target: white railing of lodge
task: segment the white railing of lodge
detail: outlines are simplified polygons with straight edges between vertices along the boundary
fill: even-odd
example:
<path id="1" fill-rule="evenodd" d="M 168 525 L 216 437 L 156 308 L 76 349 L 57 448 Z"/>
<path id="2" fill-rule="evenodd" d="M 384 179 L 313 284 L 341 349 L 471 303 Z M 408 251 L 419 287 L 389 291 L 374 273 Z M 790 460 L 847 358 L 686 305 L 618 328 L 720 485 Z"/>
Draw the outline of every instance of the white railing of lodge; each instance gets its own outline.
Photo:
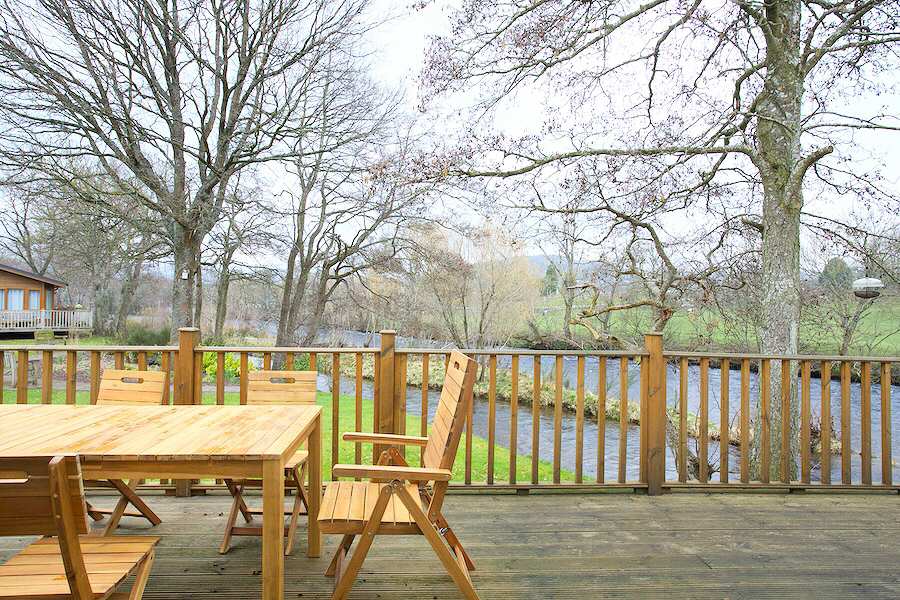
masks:
<path id="1" fill-rule="evenodd" d="M 77 310 L 5 310 L 0 312 L 0 331 L 26 331 L 42 329 L 56 329 L 60 330 L 81 329 L 91 329 L 93 324 L 91 311 Z"/>

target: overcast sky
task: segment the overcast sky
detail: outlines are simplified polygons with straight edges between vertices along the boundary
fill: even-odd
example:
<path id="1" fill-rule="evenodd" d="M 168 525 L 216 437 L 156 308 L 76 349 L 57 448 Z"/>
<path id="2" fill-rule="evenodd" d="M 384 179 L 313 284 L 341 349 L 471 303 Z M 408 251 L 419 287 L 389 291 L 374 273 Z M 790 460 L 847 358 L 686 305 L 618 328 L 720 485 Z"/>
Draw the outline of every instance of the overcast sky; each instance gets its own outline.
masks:
<path id="1" fill-rule="evenodd" d="M 409 110 L 414 111 L 418 105 L 417 82 L 429 36 L 449 33 L 451 2 L 443 1 L 429 3 L 425 9 L 415 9 L 402 0 L 381 0 L 373 14 L 394 16 L 370 34 L 369 40 L 373 53 L 371 60 L 373 76 L 385 86 L 404 88 Z M 884 184 L 900 196 L 900 132 L 878 132 L 862 131 L 855 134 L 857 154 L 853 158 L 855 165 L 869 168 L 883 164 L 882 173 L 886 180 Z M 529 125 L 537 129 L 543 120 L 544 92 L 536 91 L 531 94 L 519 95 L 513 105 L 507 105 L 501 113 L 492 117 L 490 124 L 502 132 L 512 135 L 527 134 Z M 850 213 L 863 214 L 869 212 L 867 207 L 851 199 L 807 194 L 805 201 L 808 209 L 817 213 L 844 217 Z M 846 107 L 848 112 L 861 107 L 867 112 L 875 112 L 882 106 L 896 107 L 900 119 L 900 97 L 882 97 L 867 103 L 852 98 L 853 106 Z M 900 222 L 897 214 L 870 214 L 872 219 L 878 219 L 881 223 Z"/>

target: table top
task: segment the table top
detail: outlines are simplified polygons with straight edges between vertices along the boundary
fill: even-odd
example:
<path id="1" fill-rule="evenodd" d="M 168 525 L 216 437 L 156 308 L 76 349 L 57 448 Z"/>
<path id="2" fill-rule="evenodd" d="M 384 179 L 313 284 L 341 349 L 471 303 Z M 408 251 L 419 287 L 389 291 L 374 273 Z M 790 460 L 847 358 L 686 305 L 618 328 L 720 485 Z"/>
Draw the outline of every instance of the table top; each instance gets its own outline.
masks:
<path id="1" fill-rule="evenodd" d="M 277 458 L 287 459 L 300 441 L 308 436 L 320 415 L 321 408 L 314 405 L 256 405 L 234 406 L 205 405 L 163 406 L 18 405 L 0 405 L 0 457 L 21 456 L 37 456 L 76 453 L 87 459 L 117 460 L 263 460 Z"/>

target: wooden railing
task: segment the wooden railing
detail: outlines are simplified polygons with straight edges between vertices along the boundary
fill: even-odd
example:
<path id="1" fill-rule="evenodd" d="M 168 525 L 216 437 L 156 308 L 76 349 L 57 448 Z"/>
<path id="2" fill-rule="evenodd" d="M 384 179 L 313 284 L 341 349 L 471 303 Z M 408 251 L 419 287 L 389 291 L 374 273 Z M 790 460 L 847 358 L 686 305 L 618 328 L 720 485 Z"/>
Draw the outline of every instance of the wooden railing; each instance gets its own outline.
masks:
<path id="1" fill-rule="evenodd" d="M 630 351 L 543 351 L 487 349 L 463 350 L 481 363 L 480 376 L 457 463 L 454 484 L 471 488 L 507 489 L 624 487 L 656 494 L 664 490 L 759 488 L 784 489 L 900 489 L 894 482 L 892 400 L 891 368 L 897 357 L 776 356 L 747 354 L 664 352 L 660 335 L 647 335 L 643 349 Z M 449 350 L 431 348 L 396 348 L 394 332 L 382 332 L 379 348 L 224 347 L 200 345 L 199 330 L 184 329 L 176 347 L 5 346 L 0 353 L 0 368 L 15 362 L 14 386 L 5 397 L 6 402 L 95 402 L 101 369 L 109 366 L 160 369 L 170 374 L 166 403 L 246 403 L 248 372 L 260 368 L 307 368 L 319 371 L 325 411 L 326 463 L 371 461 L 381 449 L 341 441 L 342 432 L 371 431 L 427 435 Z M 772 478 L 767 445 L 754 457 L 752 425 L 778 401 L 783 408 L 797 395 L 799 422 L 762 420 L 759 436 L 764 443 L 775 426 L 783 433 L 786 460 L 775 466 L 778 476 Z M 770 384 L 775 368 L 782 377 L 781 393 L 773 396 Z M 835 392 L 832 388 L 832 366 L 838 366 Z"/>
<path id="2" fill-rule="evenodd" d="M 87 330 L 93 327 L 93 316 L 90 311 L 74 310 L 0 310 L 0 332 L 34 331 L 42 329 L 61 330 Z"/>

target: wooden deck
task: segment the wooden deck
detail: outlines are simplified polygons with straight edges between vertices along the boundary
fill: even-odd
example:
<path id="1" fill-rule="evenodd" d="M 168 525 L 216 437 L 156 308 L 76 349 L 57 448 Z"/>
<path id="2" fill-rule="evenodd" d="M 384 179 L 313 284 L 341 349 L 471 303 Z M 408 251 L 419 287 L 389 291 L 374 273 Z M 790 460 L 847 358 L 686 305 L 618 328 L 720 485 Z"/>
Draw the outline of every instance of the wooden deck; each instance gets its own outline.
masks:
<path id="1" fill-rule="evenodd" d="M 672 494 L 654 498 L 631 494 L 533 494 L 527 497 L 459 493 L 447 497 L 447 516 L 478 565 L 473 580 L 483 599 L 706 598 L 900 598 L 900 497 L 896 494 Z M 148 495 L 149 502 L 165 521 L 152 531 L 163 538 L 144 599 L 186 598 L 227 600 L 259 597 L 260 539 L 237 538 L 229 555 L 217 555 L 229 498 L 216 494 L 185 499 Z M 460 597 L 421 537 L 377 538 L 351 597 L 361 599 L 448 599 Z M 326 537 L 322 559 L 305 559 L 305 540 L 302 535 L 293 556 L 286 560 L 286 598 L 328 599 L 332 581 L 322 575 L 338 537 Z M 24 540 L 0 538 L 0 562 L 24 545 Z M 149 532 L 141 520 L 124 519 L 120 535 Z"/>

